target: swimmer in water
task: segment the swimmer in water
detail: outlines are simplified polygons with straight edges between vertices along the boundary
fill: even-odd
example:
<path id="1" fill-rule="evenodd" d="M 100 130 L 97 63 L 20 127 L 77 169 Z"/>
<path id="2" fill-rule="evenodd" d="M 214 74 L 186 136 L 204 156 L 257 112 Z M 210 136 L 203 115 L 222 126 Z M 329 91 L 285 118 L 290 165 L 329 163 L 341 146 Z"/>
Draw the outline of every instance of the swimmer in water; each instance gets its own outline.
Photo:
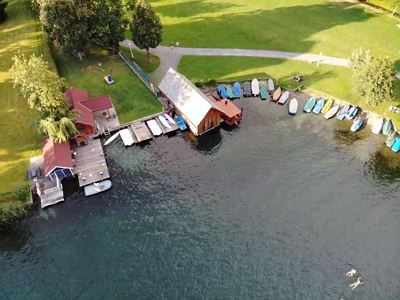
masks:
<path id="1" fill-rule="evenodd" d="M 352 288 L 352 290 L 353 290 L 359 286 L 360 285 L 364 284 L 364 281 L 362 277 L 358 277 L 356 282 L 352 284 L 351 284 L 348 286 Z"/>
<path id="2" fill-rule="evenodd" d="M 347 272 L 345 276 L 348 277 L 352 277 L 356 275 L 357 271 L 357 270 L 353 268 L 354 269 L 352 269 L 348 272 Z"/>

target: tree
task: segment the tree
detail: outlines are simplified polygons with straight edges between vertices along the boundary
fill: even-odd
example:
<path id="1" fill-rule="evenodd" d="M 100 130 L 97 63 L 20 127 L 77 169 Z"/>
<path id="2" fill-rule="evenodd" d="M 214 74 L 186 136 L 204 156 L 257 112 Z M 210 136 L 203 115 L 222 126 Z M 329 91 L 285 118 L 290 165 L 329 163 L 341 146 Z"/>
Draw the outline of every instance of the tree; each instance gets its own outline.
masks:
<path id="1" fill-rule="evenodd" d="M 162 39 L 162 25 L 160 20 L 146 0 L 137 0 L 133 13 L 131 25 L 131 30 L 133 38 L 135 45 L 142 49 L 146 49 L 148 62 L 150 58 L 149 48 L 153 48 L 157 47 L 160 43 Z"/>
<path id="2" fill-rule="evenodd" d="M 369 50 L 360 48 L 353 51 L 350 61 L 352 66 L 353 71 L 352 78 L 354 91 L 359 95 L 364 98 L 367 103 L 376 105 L 381 102 L 391 101 L 393 97 L 394 76 L 393 78 L 394 70 L 394 66 L 392 61 L 388 57 L 384 56 L 374 57 Z"/>
<path id="3" fill-rule="evenodd" d="M 74 123 L 71 118 L 71 116 L 65 116 L 57 120 L 52 117 L 48 117 L 39 121 L 39 129 L 45 134 L 53 139 L 57 143 L 61 143 L 66 142 L 77 133 L 77 130 Z"/>
<path id="4" fill-rule="evenodd" d="M 8 2 L 3 2 L 3 0 L 0 0 L 0 23 L 4 22 L 6 20 L 7 16 L 6 12 L 5 10 L 8 4 Z"/>

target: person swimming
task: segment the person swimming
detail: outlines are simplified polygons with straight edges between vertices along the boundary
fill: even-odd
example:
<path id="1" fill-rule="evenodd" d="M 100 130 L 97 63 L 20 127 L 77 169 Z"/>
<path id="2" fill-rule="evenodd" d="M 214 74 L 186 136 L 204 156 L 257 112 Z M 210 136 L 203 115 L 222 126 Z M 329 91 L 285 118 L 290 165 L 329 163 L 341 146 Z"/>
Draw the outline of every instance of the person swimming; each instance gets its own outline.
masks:
<path id="1" fill-rule="evenodd" d="M 348 272 L 347 272 L 345 276 L 348 277 L 352 277 L 356 275 L 357 274 L 357 270 L 353 268 L 354 269 L 352 269 Z"/>
<path id="2" fill-rule="evenodd" d="M 352 288 L 352 290 L 353 290 L 359 286 L 360 285 L 364 284 L 364 281 L 362 277 L 358 277 L 356 282 L 353 283 L 348 286 Z"/>

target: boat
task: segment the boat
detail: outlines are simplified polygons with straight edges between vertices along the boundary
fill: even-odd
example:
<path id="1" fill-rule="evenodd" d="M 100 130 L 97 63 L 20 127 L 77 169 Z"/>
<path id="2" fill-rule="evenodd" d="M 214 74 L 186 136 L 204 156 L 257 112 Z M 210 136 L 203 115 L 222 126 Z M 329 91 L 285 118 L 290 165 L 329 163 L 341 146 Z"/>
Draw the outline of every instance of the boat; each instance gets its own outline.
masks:
<path id="1" fill-rule="evenodd" d="M 311 112 L 315 105 L 316 101 L 315 97 L 312 97 L 308 99 L 303 109 L 304 112 L 309 113 Z"/>
<path id="2" fill-rule="evenodd" d="M 282 90 L 280 87 L 273 93 L 272 101 L 276 101 L 274 102 L 278 101 L 281 96 Z"/>
<path id="3" fill-rule="evenodd" d="M 109 179 L 98 182 L 96 182 L 92 184 L 85 186 L 84 187 L 84 192 L 85 196 L 89 196 L 97 194 L 105 191 L 110 189 L 112 187 L 112 183 Z"/>
<path id="4" fill-rule="evenodd" d="M 221 98 L 222 99 L 226 99 L 228 97 L 226 88 L 224 87 L 226 86 L 220 85 L 217 86 L 217 91 L 219 95 Z"/>
<path id="5" fill-rule="evenodd" d="M 229 99 L 233 99 L 235 98 L 231 87 L 230 85 L 226 85 L 227 98 Z"/>
<path id="6" fill-rule="evenodd" d="M 187 129 L 187 127 L 183 119 L 183 118 L 178 115 L 175 115 L 174 121 L 175 119 L 176 125 L 181 129 L 179 130 L 183 131 Z"/>
<path id="7" fill-rule="evenodd" d="M 235 82 L 233 85 L 233 94 L 235 98 L 240 98 L 241 94 L 241 87 L 239 82 Z"/>
<path id="8" fill-rule="evenodd" d="M 258 79 L 254 78 L 251 82 L 251 87 L 252 93 L 254 96 L 258 96 L 260 93 L 260 87 Z"/>
<path id="9" fill-rule="evenodd" d="M 325 113 L 324 117 L 325 119 L 329 119 L 333 117 L 338 112 L 340 107 L 339 105 L 336 105 L 332 107 Z"/>
<path id="10" fill-rule="evenodd" d="M 171 126 L 175 125 L 175 121 L 174 120 L 169 114 L 165 113 L 164 112 L 164 117 L 166 118 L 168 122 Z"/>
<path id="11" fill-rule="evenodd" d="M 358 107 L 356 106 L 352 106 L 347 113 L 345 117 L 350 120 L 354 118 L 356 115 L 358 111 Z"/>
<path id="12" fill-rule="evenodd" d="M 130 146 L 134 144 L 134 141 L 132 136 L 129 130 L 130 129 L 123 129 L 119 131 L 119 133 L 123 142 L 125 146 Z"/>
<path id="13" fill-rule="evenodd" d="M 322 114 L 326 114 L 329 111 L 333 104 L 333 100 L 331 99 L 329 99 L 325 104 L 321 111 Z"/>
<path id="14" fill-rule="evenodd" d="M 285 91 L 281 96 L 279 99 L 278 104 L 283 105 L 285 104 L 288 99 L 290 95 L 290 92 L 289 91 Z"/>
<path id="15" fill-rule="evenodd" d="M 273 92 L 275 89 L 274 83 L 272 79 L 270 78 L 269 78 L 267 83 L 268 87 L 268 91 Z"/>
<path id="16" fill-rule="evenodd" d="M 384 122 L 384 118 L 378 118 L 374 123 L 372 127 L 372 133 L 377 135 L 381 132 Z"/>
<path id="17" fill-rule="evenodd" d="M 351 131 L 354 132 L 358 131 L 361 127 L 363 125 L 364 119 L 365 118 L 359 117 L 355 119 L 351 127 Z"/>
<path id="18" fill-rule="evenodd" d="M 150 129 L 150 130 L 154 136 L 158 136 L 162 134 L 162 130 L 161 129 L 157 123 L 154 119 L 152 119 L 146 122 L 148 126 Z"/>
<path id="19" fill-rule="evenodd" d="M 298 100 L 295 98 L 294 98 L 290 100 L 289 104 L 288 113 L 291 115 L 295 115 L 297 113 L 298 107 Z"/>
<path id="20" fill-rule="evenodd" d="M 114 134 L 109 138 L 108 138 L 104 144 L 104 146 L 106 146 L 116 139 L 120 134 L 119 132 L 118 132 Z"/>
<path id="21" fill-rule="evenodd" d="M 350 108 L 350 105 L 347 104 L 343 106 L 338 113 L 336 117 L 339 120 L 343 120 L 348 112 Z"/>
<path id="22" fill-rule="evenodd" d="M 391 147 L 392 151 L 397 153 L 398 152 L 400 151 L 400 138 L 398 135 L 394 141 Z"/>
<path id="23" fill-rule="evenodd" d="M 390 119 L 386 119 L 386 120 L 384 124 L 382 129 L 382 133 L 385 135 L 389 135 L 393 130 L 393 125 Z"/>
<path id="24" fill-rule="evenodd" d="M 171 128 L 171 126 L 168 122 L 166 118 L 165 119 L 164 115 L 159 115 L 158 118 L 161 122 L 163 126 L 169 129 Z"/>
<path id="25" fill-rule="evenodd" d="M 251 97 L 252 95 L 251 87 L 251 83 L 248 81 L 246 81 L 243 85 L 243 96 L 246 97 Z"/>
<path id="26" fill-rule="evenodd" d="M 312 111 L 313 113 L 318 114 L 320 113 L 323 107 L 325 102 L 324 99 L 319 99 L 321 100 L 318 100 L 314 107 Z"/>
<path id="27" fill-rule="evenodd" d="M 395 131 L 393 131 L 390 135 L 389 133 L 387 140 L 385 141 L 385 145 L 390 148 L 391 148 L 393 144 L 398 136 L 397 132 Z"/>
<path id="28" fill-rule="evenodd" d="M 260 96 L 261 100 L 267 100 L 267 96 L 268 94 L 267 90 L 267 86 L 265 82 L 261 82 L 260 87 Z"/>

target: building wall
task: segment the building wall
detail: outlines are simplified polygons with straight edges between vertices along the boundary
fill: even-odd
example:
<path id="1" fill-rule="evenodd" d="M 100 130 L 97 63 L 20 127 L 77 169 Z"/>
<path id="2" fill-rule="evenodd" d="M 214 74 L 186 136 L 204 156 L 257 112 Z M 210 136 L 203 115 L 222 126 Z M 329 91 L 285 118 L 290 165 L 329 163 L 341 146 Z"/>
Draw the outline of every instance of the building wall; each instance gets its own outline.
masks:
<path id="1" fill-rule="evenodd" d="M 197 130 L 198 131 L 197 135 L 200 135 L 207 131 L 220 125 L 221 121 L 221 116 L 220 112 L 214 109 L 211 109 L 207 114 L 200 124 L 198 125 Z"/>

